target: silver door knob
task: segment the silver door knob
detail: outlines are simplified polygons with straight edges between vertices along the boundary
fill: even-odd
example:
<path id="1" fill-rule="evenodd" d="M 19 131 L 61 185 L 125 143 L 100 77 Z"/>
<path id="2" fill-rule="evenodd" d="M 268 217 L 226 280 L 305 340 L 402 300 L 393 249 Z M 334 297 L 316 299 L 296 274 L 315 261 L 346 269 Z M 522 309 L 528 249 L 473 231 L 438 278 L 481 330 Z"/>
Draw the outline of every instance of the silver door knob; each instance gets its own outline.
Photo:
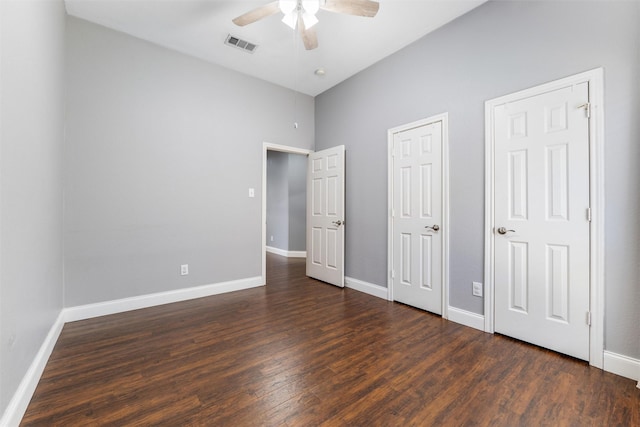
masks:
<path id="1" fill-rule="evenodd" d="M 344 222 L 340 220 L 336 220 L 338 221 L 332 221 L 332 223 L 338 227 L 342 225 L 343 223 L 344 225 Z"/>
<path id="2" fill-rule="evenodd" d="M 435 232 L 436 232 L 440 229 L 439 225 L 435 224 L 437 225 L 429 226 L 425 226 L 426 229 L 430 229 L 434 231 Z"/>
<path id="3" fill-rule="evenodd" d="M 515 230 L 508 230 L 504 227 L 501 227 L 497 229 L 497 232 L 502 235 L 506 234 L 508 232 L 515 232 Z"/>

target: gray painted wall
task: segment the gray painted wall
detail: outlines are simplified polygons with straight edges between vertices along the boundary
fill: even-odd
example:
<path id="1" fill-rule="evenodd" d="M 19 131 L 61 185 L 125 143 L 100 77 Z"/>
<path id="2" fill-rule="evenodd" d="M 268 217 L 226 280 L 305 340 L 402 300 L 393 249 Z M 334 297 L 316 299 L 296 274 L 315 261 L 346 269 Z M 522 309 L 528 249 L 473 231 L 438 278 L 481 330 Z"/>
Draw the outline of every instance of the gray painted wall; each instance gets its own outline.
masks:
<path id="1" fill-rule="evenodd" d="M 636 167 L 640 156 L 640 40 L 640 2 L 489 2 L 315 98 L 316 99 L 316 149 L 345 144 L 347 152 L 347 201 L 346 276 L 385 286 L 387 265 L 387 129 L 440 113 L 449 111 L 450 129 L 450 305 L 477 313 L 483 313 L 483 300 L 471 294 L 471 281 L 483 281 L 484 215 L 484 102 L 496 97 L 598 67 L 605 67 L 606 146 L 605 162 L 606 206 L 606 316 L 605 349 L 636 358 L 640 357 L 640 287 L 638 281 L 640 254 L 640 168 Z"/>
<path id="2" fill-rule="evenodd" d="M 267 156 L 267 245 L 279 249 L 291 251 L 306 251 L 306 184 L 307 156 L 269 150 Z"/>
<path id="3" fill-rule="evenodd" d="M 267 205 L 266 218 L 267 246 L 289 251 L 289 206 L 288 183 L 288 154 L 283 152 L 274 151 L 268 150 L 267 155 Z"/>
<path id="4" fill-rule="evenodd" d="M 288 188 L 289 204 L 289 238 L 288 247 L 290 251 L 306 251 L 306 185 L 307 163 L 307 156 L 303 155 L 290 153 L 288 156 L 288 180 L 289 184 Z"/>
<path id="5" fill-rule="evenodd" d="M 0 1 L 1 58 L 0 79 L 0 196 L 0 416 L 4 411 L 63 306 L 62 247 L 62 149 L 64 134 L 64 46 L 65 12 L 62 1 Z"/>
<path id="6" fill-rule="evenodd" d="M 67 35 L 67 139 L 64 154 L 65 164 L 65 306 L 74 306 L 261 275 L 261 211 L 262 145 L 264 141 L 310 149 L 313 145 L 314 99 L 290 91 L 75 18 L 68 18 Z M 190 275 L 180 277 L 180 264 L 189 264 Z M 299 129 L 293 127 L 294 108 L 297 104 Z M 255 188 L 256 198 L 248 198 L 249 187 Z"/>

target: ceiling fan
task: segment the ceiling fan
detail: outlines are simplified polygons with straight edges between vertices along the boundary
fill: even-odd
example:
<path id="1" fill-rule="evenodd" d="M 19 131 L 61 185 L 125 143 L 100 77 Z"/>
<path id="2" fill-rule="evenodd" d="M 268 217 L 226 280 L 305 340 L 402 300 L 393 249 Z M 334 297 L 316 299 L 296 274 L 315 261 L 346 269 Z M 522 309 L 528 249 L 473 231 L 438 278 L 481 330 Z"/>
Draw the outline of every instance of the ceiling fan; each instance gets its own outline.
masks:
<path id="1" fill-rule="evenodd" d="M 238 27 L 247 25 L 280 12 L 284 14 L 282 21 L 293 29 L 298 28 L 306 50 L 311 50 L 318 47 L 317 35 L 313 27 L 318 21 L 315 15 L 320 9 L 332 12 L 365 17 L 374 17 L 379 9 L 379 3 L 372 0 L 277 0 L 252 10 L 232 20 Z"/>

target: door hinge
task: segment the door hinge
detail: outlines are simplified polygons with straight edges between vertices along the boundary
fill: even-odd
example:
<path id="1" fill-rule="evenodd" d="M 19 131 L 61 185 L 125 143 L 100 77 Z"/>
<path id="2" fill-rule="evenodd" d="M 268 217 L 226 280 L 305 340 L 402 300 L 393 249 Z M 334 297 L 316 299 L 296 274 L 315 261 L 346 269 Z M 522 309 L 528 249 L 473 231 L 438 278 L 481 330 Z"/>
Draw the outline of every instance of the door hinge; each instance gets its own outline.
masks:
<path id="1" fill-rule="evenodd" d="M 584 108 L 586 113 L 586 117 L 589 118 L 591 117 L 591 104 L 588 102 L 579 106 L 578 108 Z"/>
<path id="2" fill-rule="evenodd" d="M 586 315 L 586 322 L 588 326 L 591 326 L 591 312 L 587 312 Z"/>
<path id="3" fill-rule="evenodd" d="M 586 211 L 586 218 L 588 222 L 591 222 L 592 218 L 591 213 L 591 208 L 587 208 Z"/>
<path id="4" fill-rule="evenodd" d="M 393 269 L 391 272 L 391 278 L 394 279 L 395 277 L 395 272 Z"/>

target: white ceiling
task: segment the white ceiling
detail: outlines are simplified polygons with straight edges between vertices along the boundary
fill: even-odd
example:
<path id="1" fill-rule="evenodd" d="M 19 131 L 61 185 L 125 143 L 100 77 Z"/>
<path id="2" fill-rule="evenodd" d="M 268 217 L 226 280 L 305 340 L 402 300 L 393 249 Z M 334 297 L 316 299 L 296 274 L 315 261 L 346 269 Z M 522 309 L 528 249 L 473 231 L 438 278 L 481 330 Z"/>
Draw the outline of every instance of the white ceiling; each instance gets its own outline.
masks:
<path id="1" fill-rule="evenodd" d="M 486 1 L 480 0 L 380 0 L 380 10 L 375 18 L 367 18 L 337 14 L 321 10 L 317 15 L 319 23 L 315 26 L 320 46 L 312 51 L 305 51 L 298 34 L 280 21 L 282 14 L 275 15 L 244 27 L 239 27 L 231 22 L 233 18 L 271 1 L 219 0 L 66 0 L 66 7 L 69 14 L 202 59 L 312 96 L 319 94 Z M 223 43 L 229 34 L 259 45 L 252 55 Z M 327 73 L 322 77 L 316 76 L 313 71 L 323 67 Z"/>

